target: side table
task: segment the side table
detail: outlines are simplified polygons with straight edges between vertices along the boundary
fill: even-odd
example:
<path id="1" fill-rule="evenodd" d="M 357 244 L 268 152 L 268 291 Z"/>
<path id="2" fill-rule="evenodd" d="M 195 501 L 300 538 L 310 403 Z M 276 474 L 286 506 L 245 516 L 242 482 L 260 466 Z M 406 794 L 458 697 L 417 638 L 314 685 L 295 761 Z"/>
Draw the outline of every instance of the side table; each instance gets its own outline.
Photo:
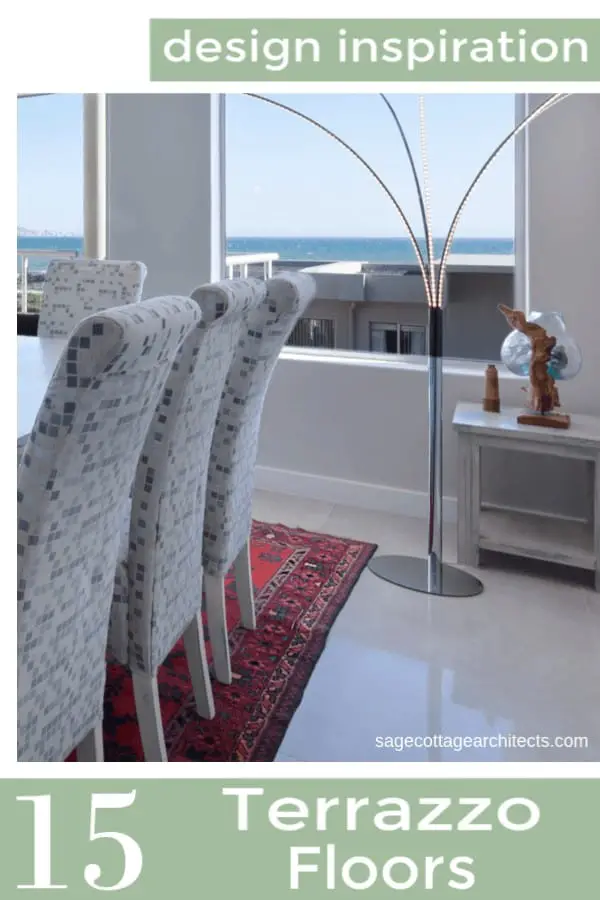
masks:
<path id="1" fill-rule="evenodd" d="M 477 567 L 481 550 L 490 550 L 515 556 L 549 561 L 594 572 L 596 590 L 600 592 L 600 418 L 583 415 L 571 415 L 571 427 L 565 430 L 519 425 L 516 420 L 522 409 L 505 408 L 498 414 L 484 412 L 479 403 L 458 403 L 452 422 L 458 436 L 459 452 L 458 503 L 458 564 Z M 593 520 L 591 524 L 568 521 L 560 521 L 534 513 L 527 513 L 481 508 L 481 450 L 486 447 L 586 460 L 594 467 L 594 485 Z"/>

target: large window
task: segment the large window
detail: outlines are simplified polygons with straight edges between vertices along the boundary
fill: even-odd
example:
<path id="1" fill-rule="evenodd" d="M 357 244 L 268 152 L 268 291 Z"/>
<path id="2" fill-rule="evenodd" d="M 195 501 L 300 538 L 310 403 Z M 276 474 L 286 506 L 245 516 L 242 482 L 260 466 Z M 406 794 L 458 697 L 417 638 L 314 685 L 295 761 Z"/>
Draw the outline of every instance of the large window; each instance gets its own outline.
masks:
<path id="1" fill-rule="evenodd" d="M 244 254 L 277 253 L 272 269 L 307 269 L 317 282 L 316 316 L 325 310 L 338 322 L 334 341 L 321 318 L 301 322 L 289 342 L 296 346 L 417 356 L 426 352 L 425 329 L 427 314 L 423 285 L 414 253 L 399 216 L 375 180 L 351 154 L 312 125 L 290 113 L 248 96 L 227 96 L 227 213 L 228 253 Z M 513 305 L 514 257 L 515 144 L 508 144 L 491 165 L 463 211 L 450 257 L 446 282 L 447 320 L 444 355 L 461 359 L 497 361 L 507 325 L 497 308 L 499 304 Z M 426 96 L 426 107 L 434 254 L 438 263 L 449 225 L 464 193 L 484 161 L 515 125 L 515 96 L 506 94 L 447 94 Z M 424 250 L 419 203 L 401 141 L 391 115 L 378 95 L 312 95 L 273 95 L 273 99 L 297 109 L 337 133 L 368 161 L 399 199 Z M 395 94 L 389 98 L 403 126 L 420 172 L 418 96 Z"/>
<path id="2" fill-rule="evenodd" d="M 291 345 L 360 352 L 392 352 L 401 355 L 418 354 L 424 345 L 425 297 L 415 255 L 396 210 L 372 176 L 345 149 L 309 123 L 285 111 L 244 95 L 227 95 L 226 106 L 227 256 L 239 260 L 234 274 L 265 276 L 282 269 L 311 271 L 318 285 L 315 304 L 289 340 Z M 19 190 L 17 307 L 31 312 L 38 308 L 44 271 L 51 256 L 82 253 L 83 185 L 82 95 L 62 95 L 24 99 L 19 102 Z M 444 348 L 446 357 L 497 361 L 507 326 L 497 307 L 514 303 L 514 145 L 509 144 L 492 164 L 464 209 L 450 256 L 446 280 L 447 324 Z M 506 94 L 428 94 L 426 104 L 434 257 L 439 261 L 444 237 L 463 194 L 484 160 L 515 125 L 515 96 Z M 424 251 L 425 247 L 418 198 L 396 125 L 378 94 L 304 95 L 291 94 L 272 97 L 323 123 L 364 156 L 401 202 Z M 420 173 L 418 96 L 395 94 L 389 97 L 415 155 Z M 399 328 L 371 338 L 368 323 L 398 323 Z M 395 343 L 396 350 L 379 349 Z"/>

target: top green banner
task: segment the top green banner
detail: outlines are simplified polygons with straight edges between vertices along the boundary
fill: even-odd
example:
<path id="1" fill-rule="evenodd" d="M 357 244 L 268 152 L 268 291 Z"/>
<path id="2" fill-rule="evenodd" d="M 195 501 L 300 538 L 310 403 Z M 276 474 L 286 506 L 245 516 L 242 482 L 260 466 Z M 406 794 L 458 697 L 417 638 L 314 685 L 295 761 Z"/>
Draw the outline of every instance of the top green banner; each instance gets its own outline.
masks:
<path id="1" fill-rule="evenodd" d="M 150 24 L 150 80 L 164 82 L 413 82 L 600 82 L 600 20 L 516 19 L 410 19 L 343 20 L 275 19 L 153 19 Z"/>

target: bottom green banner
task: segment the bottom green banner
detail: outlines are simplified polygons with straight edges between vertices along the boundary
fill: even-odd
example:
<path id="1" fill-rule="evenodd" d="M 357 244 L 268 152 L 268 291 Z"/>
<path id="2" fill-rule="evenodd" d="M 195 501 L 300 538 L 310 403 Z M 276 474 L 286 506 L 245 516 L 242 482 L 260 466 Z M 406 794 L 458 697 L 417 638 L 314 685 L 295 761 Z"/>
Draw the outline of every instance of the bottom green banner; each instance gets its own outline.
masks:
<path id="1" fill-rule="evenodd" d="M 8 898 L 48 889 L 60 890 L 63 898 L 84 898 L 100 892 L 120 892 L 128 898 L 153 898 L 209 896 L 231 900 L 258 892 L 261 898 L 279 900 L 287 893 L 314 898 L 365 894 L 375 899 L 403 891 L 413 897 L 453 897 L 459 890 L 487 900 L 552 900 L 570 895 L 580 900 L 597 895 L 599 887 L 599 830 L 600 786 L 598 780 L 477 779 L 253 780 L 240 781 L 179 779 L 135 780 L 29 780 L 0 782 L 3 838 L 0 897 Z"/>

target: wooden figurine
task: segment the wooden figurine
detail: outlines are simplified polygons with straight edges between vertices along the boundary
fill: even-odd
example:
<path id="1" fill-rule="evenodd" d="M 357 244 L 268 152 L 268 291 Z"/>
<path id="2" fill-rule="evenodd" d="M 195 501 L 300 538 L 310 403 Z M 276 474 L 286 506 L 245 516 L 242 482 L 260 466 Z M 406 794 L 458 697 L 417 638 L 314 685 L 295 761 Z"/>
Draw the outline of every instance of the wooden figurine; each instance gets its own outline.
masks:
<path id="1" fill-rule="evenodd" d="M 523 312 L 500 304 L 499 308 L 512 328 L 524 334 L 530 339 L 532 351 L 529 372 L 530 387 L 529 396 L 529 407 L 532 412 L 523 414 L 518 417 L 518 422 L 522 424 L 567 429 L 570 425 L 570 416 L 558 414 L 553 411 L 560 406 L 559 394 L 554 381 L 549 371 L 549 365 L 553 349 L 556 345 L 556 338 L 548 335 L 545 329 L 534 323 L 527 321 Z"/>
<path id="2" fill-rule="evenodd" d="M 500 413 L 500 405 L 498 372 L 495 365 L 491 364 L 487 366 L 485 377 L 485 394 L 483 402 L 483 408 L 485 412 Z"/>

